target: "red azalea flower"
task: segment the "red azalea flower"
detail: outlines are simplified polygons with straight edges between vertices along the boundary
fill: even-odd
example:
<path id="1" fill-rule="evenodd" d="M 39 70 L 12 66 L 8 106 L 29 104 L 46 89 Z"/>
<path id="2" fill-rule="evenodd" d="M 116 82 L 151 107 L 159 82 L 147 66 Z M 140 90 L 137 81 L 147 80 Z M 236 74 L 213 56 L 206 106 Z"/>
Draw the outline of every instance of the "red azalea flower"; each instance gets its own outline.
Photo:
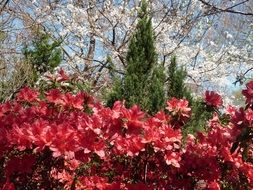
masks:
<path id="1" fill-rule="evenodd" d="M 179 168 L 180 166 L 179 162 L 181 159 L 180 154 L 176 153 L 177 152 L 168 151 L 167 155 L 166 153 L 164 157 L 164 158 L 166 162 L 167 165 L 173 165 L 175 167 Z"/>
<path id="2" fill-rule="evenodd" d="M 242 94 L 246 97 L 246 103 L 249 104 L 253 103 L 253 81 L 250 82 L 246 84 L 246 89 L 242 90 Z"/>
<path id="3" fill-rule="evenodd" d="M 226 110 L 226 113 L 231 117 L 233 117 L 235 115 L 236 111 L 236 107 L 234 106 L 229 105 Z"/>
<path id="4" fill-rule="evenodd" d="M 237 126 L 239 126 L 243 124 L 245 120 L 245 112 L 243 108 L 238 109 L 240 110 L 236 110 L 234 115 L 232 116 L 231 121 L 231 122 Z"/>
<path id="5" fill-rule="evenodd" d="M 2 188 L 0 189 L 3 190 L 15 190 L 16 189 L 14 185 L 10 180 L 9 177 L 6 182 Z"/>
<path id="6" fill-rule="evenodd" d="M 63 69 L 60 69 L 59 74 L 56 79 L 57 83 L 58 82 L 68 81 L 69 79 L 69 78 L 66 74 Z"/>
<path id="7" fill-rule="evenodd" d="M 79 178 L 79 183 L 81 187 L 80 189 L 106 189 L 106 188 L 109 184 L 106 182 L 108 181 L 107 178 L 96 176 L 84 176 Z"/>
<path id="8" fill-rule="evenodd" d="M 56 104 L 63 104 L 63 100 L 62 99 L 63 95 L 61 93 L 59 89 L 52 89 L 47 92 L 46 93 L 46 98 L 48 101 L 48 102 Z"/>
<path id="9" fill-rule="evenodd" d="M 207 105 L 215 107 L 219 107 L 222 106 L 223 102 L 222 99 L 220 95 L 213 91 L 206 91 L 205 94 L 205 101 Z"/>
<path id="10" fill-rule="evenodd" d="M 253 110 L 251 109 L 247 109 L 249 110 L 246 110 L 245 115 L 245 117 L 251 124 L 253 120 Z"/>
<path id="11" fill-rule="evenodd" d="M 65 71 L 61 68 L 59 72 L 56 74 L 55 75 L 50 73 L 45 75 L 45 76 L 49 81 L 56 82 L 60 82 L 58 83 L 65 81 L 69 81 L 70 79 L 68 75 L 66 75 Z"/>
<path id="12" fill-rule="evenodd" d="M 9 159 L 5 168 L 5 172 L 8 177 L 12 174 L 16 172 L 27 173 L 31 173 L 32 171 L 32 167 L 36 160 L 36 158 L 34 154 L 26 154 L 28 155 L 24 155 L 17 157 L 19 156 L 11 156 Z"/>
<path id="13" fill-rule="evenodd" d="M 8 102 L 5 103 L 1 105 L 0 106 L 0 118 L 3 117 L 6 112 L 11 111 L 11 104 Z"/>
<path id="14" fill-rule="evenodd" d="M 39 92 L 28 87 L 23 87 L 25 88 L 21 89 L 17 96 L 17 98 L 19 101 L 23 101 L 30 102 L 37 101 L 38 99 Z"/>
<path id="15" fill-rule="evenodd" d="M 219 186 L 218 182 L 214 181 L 208 184 L 208 189 L 211 190 L 220 190 L 220 186 Z"/>
<path id="16" fill-rule="evenodd" d="M 67 94 L 63 95 L 62 99 L 64 103 L 64 105 L 72 107 L 77 109 L 81 109 L 79 110 L 83 109 L 84 98 L 84 94 L 83 93 L 79 93 L 75 95 L 74 95 L 70 93 L 65 93 Z"/>
<path id="17" fill-rule="evenodd" d="M 1 166 L 5 179 L 0 180 L 0 190 L 12 190 L 32 184 L 39 189 L 96 189 L 111 190 L 121 189 L 125 190 L 146 189 L 197 189 L 219 190 L 221 185 L 227 188 L 235 187 L 239 190 L 246 186 L 253 190 L 253 164 L 248 160 L 243 160 L 239 145 L 235 153 L 230 152 L 232 145 L 242 129 L 253 123 L 253 109 L 247 105 L 246 111 L 243 107 L 238 110 L 232 107 L 228 108 L 229 124 L 221 124 L 217 114 L 206 123 L 209 130 L 203 133 L 199 132 L 194 136 L 189 134 L 184 145 L 182 141 L 182 131 L 176 126 L 182 126 L 190 116 L 190 110 L 187 100 L 172 98 L 166 105 L 171 115 L 167 115 L 162 110 L 154 116 L 150 116 L 141 111 L 137 105 L 129 109 L 119 102 L 115 102 L 113 109 L 105 107 L 94 99 L 82 93 L 75 94 L 62 92 L 56 89 L 45 92 L 45 100 L 40 100 L 32 89 L 27 89 L 20 94 L 20 100 L 7 103 L 0 105 L 0 158 L 3 162 Z M 215 107 L 222 105 L 220 96 L 213 92 L 206 92 L 206 104 Z M 90 112 L 84 112 L 83 105 L 88 105 L 93 110 Z M 253 148 L 250 143 L 248 155 L 250 159 L 253 154 Z M 28 107 L 25 101 L 34 101 Z M 44 184 L 44 174 L 49 177 Z"/>
<path id="18" fill-rule="evenodd" d="M 172 111 L 172 115 L 178 115 L 181 120 L 184 121 L 188 118 L 190 117 L 191 113 L 191 109 L 192 108 L 188 107 L 188 101 L 184 99 L 180 99 L 172 98 L 171 100 L 167 101 L 168 108 L 167 106 L 166 109 L 170 111 L 171 113 Z"/>

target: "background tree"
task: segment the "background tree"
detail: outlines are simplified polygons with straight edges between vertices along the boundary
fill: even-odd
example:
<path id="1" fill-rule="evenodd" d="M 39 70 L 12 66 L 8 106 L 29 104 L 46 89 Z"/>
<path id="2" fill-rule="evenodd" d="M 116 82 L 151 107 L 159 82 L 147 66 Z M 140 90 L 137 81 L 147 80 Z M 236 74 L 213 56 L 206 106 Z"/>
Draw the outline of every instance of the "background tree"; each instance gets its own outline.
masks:
<path id="1" fill-rule="evenodd" d="M 206 123 L 204 122 L 203 124 L 204 119 L 207 117 L 199 118 L 205 110 L 204 104 L 202 104 L 203 100 L 199 99 L 200 100 L 194 99 L 192 97 L 190 89 L 187 88 L 185 83 L 187 74 L 186 70 L 182 67 L 178 67 L 176 59 L 176 56 L 172 56 L 170 63 L 168 67 L 167 78 L 168 83 L 167 88 L 167 99 L 170 99 L 174 97 L 180 99 L 187 99 L 189 102 L 191 109 L 191 117 L 190 121 L 187 122 L 185 127 L 183 129 L 183 133 L 185 136 L 190 133 L 193 134 L 198 131 L 202 131 L 203 130 Z"/>
<path id="2" fill-rule="evenodd" d="M 15 56 L 19 57 L 21 48 L 24 43 L 33 39 L 30 30 L 35 26 L 39 26 L 54 39 L 61 39 L 64 56 L 64 61 L 69 69 L 94 84 L 96 95 L 100 93 L 101 87 L 110 87 L 112 81 L 108 77 L 110 68 L 107 64 L 107 55 L 109 54 L 115 64 L 115 70 L 119 73 L 126 73 L 126 55 L 130 40 L 136 28 L 140 1 L 130 0 L 104 0 L 100 1 L 92 0 L 55 1 L 39 0 L 30 1 L 24 0 L 10 0 L 2 10 L 0 25 L 1 29 L 8 36 L 3 43 L 4 48 L 0 49 L 0 55 L 6 59 L 5 63 L 12 66 L 16 63 Z M 198 92 L 202 93 L 207 88 L 218 89 L 226 93 L 233 88 L 232 83 L 239 74 L 249 70 L 248 74 L 252 74 L 252 5 L 253 1 L 229 0 L 222 1 L 218 0 L 207 1 L 193 0 L 159 0 L 150 2 L 150 7 L 149 11 L 152 16 L 153 29 L 156 40 L 156 48 L 159 60 L 167 64 L 172 54 L 178 55 L 178 64 L 184 66 L 187 70 L 187 83 L 194 83 L 200 87 Z M 8 69 L 9 76 L 13 70 Z"/>
<path id="3" fill-rule="evenodd" d="M 148 5 L 146 1 L 142 1 L 142 5 L 139 14 L 139 19 L 135 33 L 132 37 L 130 43 L 126 58 L 127 65 L 125 74 L 121 82 L 117 81 L 113 90 L 109 98 L 108 103 L 110 107 L 115 100 L 126 100 L 126 104 L 128 107 L 134 104 L 140 105 L 142 109 L 147 111 L 150 113 L 154 113 L 161 109 L 164 104 L 165 96 L 164 88 L 164 84 L 165 76 L 163 72 L 164 70 L 162 66 L 158 64 L 157 54 L 155 48 L 155 43 L 154 36 L 151 19 L 148 13 Z"/>
<path id="4" fill-rule="evenodd" d="M 187 99 L 189 102 L 191 109 L 191 117 L 190 119 L 182 130 L 185 138 L 187 134 L 194 134 L 197 132 L 208 130 L 206 127 L 206 121 L 212 117 L 212 111 L 207 109 L 206 104 L 205 106 L 203 98 L 193 98 L 190 87 L 187 87 L 185 83 L 187 75 L 187 72 L 182 66 L 180 67 L 177 66 L 176 56 L 172 56 L 171 61 L 168 68 L 168 72 L 167 76 L 168 76 L 167 94 L 167 98 L 170 99 L 174 97 L 175 97 L 179 99 Z"/>
<path id="5" fill-rule="evenodd" d="M 186 71 L 182 66 L 179 68 L 177 66 L 176 60 L 176 56 L 171 57 L 171 61 L 168 67 L 168 77 L 167 98 L 169 99 L 175 97 L 180 99 L 183 98 L 187 99 L 191 104 L 192 102 L 192 98 L 190 90 L 186 87 L 185 82 L 187 76 L 187 72 Z"/>
<path id="6" fill-rule="evenodd" d="M 152 15 L 153 28 L 156 39 L 156 46 L 159 57 L 165 64 L 170 59 L 170 55 L 174 54 L 178 55 L 179 64 L 187 68 L 189 82 L 195 83 L 204 89 L 209 88 L 221 89 L 231 83 L 228 79 L 227 75 L 237 76 L 239 66 L 243 70 L 250 67 L 252 47 L 250 40 L 250 25 L 252 22 L 252 16 L 223 11 L 219 9 L 212 9 L 212 7 L 198 0 L 174 0 L 170 1 L 162 0 L 150 1 L 150 7 L 149 11 Z M 103 83 L 110 84 L 110 80 L 105 80 L 108 75 L 108 67 L 106 64 L 106 57 L 109 52 L 116 66 L 117 70 L 126 71 L 126 54 L 130 39 L 137 24 L 137 11 L 139 7 L 140 1 L 126 0 L 120 1 L 110 0 L 106 1 L 82 0 L 68 2 L 62 1 L 44 6 L 35 13 L 38 17 L 41 24 L 50 32 L 59 36 L 64 39 L 65 49 L 68 54 L 68 62 L 71 67 L 76 64 L 81 66 L 80 72 L 91 80 L 100 81 L 96 83 L 99 87 Z M 244 12 L 252 12 L 250 1 L 228 1 L 230 0 L 218 1 L 215 0 L 208 2 L 215 7 L 225 9 L 223 10 L 239 9 Z M 42 2 L 37 2 L 36 7 L 42 7 Z M 217 78 L 223 80 L 222 84 L 217 82 Z M 100 74 L 95 77 L 89 77 L 94 75 L 99 71 Z"/>
<path id="7" fill-rule="evenodd" d="M 25 57 L 25 63 L 26 61 L 28 65 L 29 63 L 33 69 L 33 75 L 32 77 L 35 83 L 37 81 L 38 77 L 48 71 L 52 72 L 54 68 L 56 68 L 61 63 L 62 59 L 62 52 L 60 48 L 59 47 L 61 43 L 59 40 L 52 40 L 52 39 L 49 35 L 42 32 L 37 32 L 37 34 L 31 44 L 26 46 L 23 50 L 23 53 Z"/>
<path id="8" fill-rule="evenodd" d="M 26 45 L 23 49 L 22 56 L 16 58 L 15 64 L 13 64 L 11 68 L 9 63 L 4 65 L 5 62 L 0 60 L 1 65 L 3 65 L 3 71 L 4 72 L 0 73 L 3 77 L 0 82 L 0 102 L 5 101 L 11 99 L 20 89 L 26 85 L 29 86 L 33 86 L 40 76 L 44 74 L 45 72 L 50 71 L 52 72 L 54 68 L 56 68 L 61 63 L 62 59 L 62 52 L 59 47 L 61 42 L 58 40 L 53 40 L 49 35 L 42 32 L 35 32 L 33 38 L 30 44 L 28 41 Z M 7 70 L 13 71 L 11 72 Z"/>

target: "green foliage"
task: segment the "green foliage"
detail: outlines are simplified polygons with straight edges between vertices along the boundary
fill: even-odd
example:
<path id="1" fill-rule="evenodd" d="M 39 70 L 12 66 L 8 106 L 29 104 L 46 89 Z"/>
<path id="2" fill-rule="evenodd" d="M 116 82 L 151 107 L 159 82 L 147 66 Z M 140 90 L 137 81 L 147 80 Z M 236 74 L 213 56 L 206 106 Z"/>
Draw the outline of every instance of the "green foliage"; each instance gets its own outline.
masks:
<path id="1" fill-rule="evenodd" d="M 60 48 L 59 47 L 61 43 L 59 40 L 54 40 L 47 34 L 41 32 L 40 31 L 29 46 L 28 45 L 23 49 L 23 53 L 25 57 L 26 63 L 31 64 L 34 70 L 33 75 L 34 81 L 36 81 L 40 75 L 48 71 L 51 71 L 61 63 L 62 59 L 62 53 Z"/>
<path id="2" fill-rule="evenodd" d="M 14 66 L 12 71 L 9 73 L 0 76 L 1 80 L 0 81 L 0 102 L 4 102 L 13 98 L 16 93 L 26 84 L 32 84 L 33 82 L 33 78 L 32 80 L 31 76 L 33 72 L 31 66 L 21 61 L 22 62 L 19 62 L 17 61 Z"/>
<path id="3" fill-rule="evenodd" d="M 107 94 L 105 100 L 106 98 L 107 106 L 112 107 L 115 101 L 120 100 L 124 99 L 123 98 L 123 94 L 124 94 L 122 81 L 118 76 L 114 76 L 113 78 L 114 82 L 114 85 L 112 91 L 108 93 L 105 94 Z"/>
<path id="4" fill-rule="evenodd" d="M 135 104 L 140 105 L 142 109 L 152 114 L 158 111 L 163 107 L 165 98 L 164 85 L 165 76 L 163 72 L 164 68 L 158 64 L 157 56 L 155 48 L 155 43 L 151 19 L 148 14 L 147 7 L 148 6 L 146 1 L 142 1 L 141 11 L 139 13 L 139 21 L 137 25 L 137 29 L 130 42 L 130 43 L 126 58 L 127 64 L 126 72 L 122 80 L 118 77 L 113 78 L 115 81 L 114 88 L 109 97 L 107 103 L 111 107 L 116 100 L 126 100 L 126 106 L 130 107 Z"/>
<path id="5" fill-rule="evenodd" d="M 75 75 L 71 76 L 68 76 L 68 79 L 65 81 L 50 80 L 41 80 L 36 86 L 40 91 L 42 93 L 49 90 L 57 88 L 66 93 L 66 92 L 70 92 L 74 94 L 78 93 L 79 92 L 86 92 L 90 94 L 92 93 L 92 88 L 90 83 L 80 77 L 78 77 Z M 55 78 L 60 77 L 59 74 L 51 74 L 51 76 L 55 76 Z"/>
<path id="6" fill-rule="evenodd" d="M 182 67 L 181 68 L 177 68 L 176 58 L 174 55 L 171 59 L 171 62 L 168 69 L 168 77 L 169 81 L 168 85 L 167 94 L 168 99 L 173 98 L 171 97 L 182 98 L 186 98 L 190 103 L 191 106 L 193 102 L 193 100 L 191 94 L 191 93 L 187 88 L 184 83 L 186 78 L 187 74 L 186 70 Z"/>
<path id="7" fill-rule="evenodd" d="M 174 55 L 171 59 L 171 62 L 168 69 L 168 82 L 167 95 L 168 99 L 175 97 L 179 99 L 180 99 L 184 98 L 188 100 L 191 108 L 192 113 L 191 118 L 183 128 L 183 134 L 185 138 L 187 134 L 194 134 L 199 131 L 205 131 L 207 130 L 206 125 L 206 121 L 212 117 L 212 111 L 208 110 L 204 102 L 201 98 L 197 99 L 193 99 L 191 92 L 185 85 L 185 81 L 187 74 L 186 70 L 183 67 L 179 68 L 177 67 L 176 58 Z"/>
<path id="8" fill-rule="evenodd" d="M 190 121 L 185 125 L 183 129 L 183 134 L 185 138 L 187 134 L 194 134 L 199 131 L 205 131 L 209 130 L 205 127 L 207 126 L 206 123 L 212 116 L 212 112 L 208 111 L 202 99 L 198 99 L 193 101 L 192 100 L 191 110 L 192 108 L 192 113 Z"/>
<path id="9" fill-rule="evenodd" d="M 24 86 L 34 86 L 38 79 L 40 75 L 48 71 L 51 71 L 61 63 L 62 57 L 62 53 L 59 47 L 60 45 L 60 41 L 54 41 L 49 35 L 39 32 L 33 37 L 32 42 L 26 45 L 22 50 L 24 57 L 20 58 L 13 57 L 14 63 L 12 68 L 10 70 L 7 66 L 4 59 L 0 58 L 0 102 L 3 102 L 12 99 L 17 92 Z M 5 39 L 5 33 L 0 31 L 0 41 Z"/>

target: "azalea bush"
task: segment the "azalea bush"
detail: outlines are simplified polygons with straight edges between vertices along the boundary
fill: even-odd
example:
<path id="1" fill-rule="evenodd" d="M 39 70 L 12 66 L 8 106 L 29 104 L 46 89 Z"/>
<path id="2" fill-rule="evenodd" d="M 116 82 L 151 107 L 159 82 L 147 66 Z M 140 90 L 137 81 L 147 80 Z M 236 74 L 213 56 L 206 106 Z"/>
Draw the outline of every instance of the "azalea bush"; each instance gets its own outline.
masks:
<path id="1" fill-rule="evenodd" d="M 100 189 L 206 189 L 214 190 L 223 189 L 253 189 L 252 143 L 253 99 L 253 82 L 251 82 L 243 92 L 247 99 L 247 104 L 245 108 L 237 109 L 231 106 L 227 109 L 226 114 L 221 115 L 218 109 L 222 104 L 221 96 L 214 92 L 207 92 L 204 99 L 207 110 L 212 114 L 212 118 L 206 123 L 207 132 L 198 132 L 196 136 L 188 135 L 185 141 L 182 140 L 182 131 L 191 117 L 191 110 L 187 100 L 173 98 L 167 101 L 167 109 L 151 116 L 144 112 L 136 105 L 130 108 L 126 108 L 123 102 L 117 101 L 112 108 L 105 107 L 93 97 L 83 92 L 72 93 L 64 91 L 60 88 L 50 89 L 44 92 L 26 87 L 19 92 L 14 100 L 0 104 L 0 171 L 1 175 L 0 188 L 4 190 L 19 189 Z M 69 79 L 62 72 L 60 81 Z M 220 121 L 225 117 L 227 118 L 227 122 Z"/>

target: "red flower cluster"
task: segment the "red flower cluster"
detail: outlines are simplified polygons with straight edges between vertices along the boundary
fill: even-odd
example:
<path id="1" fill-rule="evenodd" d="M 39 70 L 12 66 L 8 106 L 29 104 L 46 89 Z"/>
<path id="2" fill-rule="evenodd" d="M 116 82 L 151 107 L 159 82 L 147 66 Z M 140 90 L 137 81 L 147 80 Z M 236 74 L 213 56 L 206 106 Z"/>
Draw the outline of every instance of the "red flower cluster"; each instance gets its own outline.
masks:
<path id="1" fill-rule="evenodd" d="M 223 102 L 221 96 L 213 91 L 206 91 L 205 94 L 205 101 L 207 105 L 218 108 L 218 107 L 222 106 Z"/>
<path id="2" fill-rule="evenodd" d="M 235 110 L 230 115 L 231 121 L 227 126 L 223 126 L 216 114 L 209 122 L 209 132 L 205 134 L 199 133 L 196 137 L 188 135 L 185 145 L 182 145 L 182 134 L 181 129 L 190 117 L 191 111 L 186 100 L 173 99 L 167 102 L 169 114 L 161 111 L 152 117 L 141 111 L 137 105 L 129 109 L 120 102 L 116 102 L 112 109 L 103 106 L 93 98 L 84 93 L 73 94 L 69 93 L 63 93 L 56 88 L 42 94 L 35 90 L 24 88 L 19 93 L 16 100 L 9 102 L 0 105 L 0 173 L 5 177 L 0 180 L 0 189 L 24 189 L 28 187 L 32 189 L 128 189 L 208 189 L 218 190 L 224 187 L 229 188 L 242 189 L 246 187 L 253 188 L 253 162 L 243 160 L 242 148 L 233 153 L 229 152 L 236 138 L 234 134 L 242 125 L 237 123 L 242 120 L 245 124 L 252 124 L 252 109 L 242 114 Z M 221 106 L 220 99 L 216 95 L 214 99 L 207 98 L 212 106 Z M 248 149 L 249 155 L 253 155 L 251 145 Z"/>
<path id="3" fill-rule="evenodd" d="M 62 82 L 67 81 L 70 79 L 69 76 L 67 76 L 63 69 L 59 69 L 61 70 L 55 75 L 46 75 L 46 78 L 50 80 L 51 81 L 56 82 L 60 82 L 58 83 Z"/>
<path id="4" fill-rule="evenodd" d="M 179 99 L 173 98 L 171 100 L 167 101 L 167 105 L 169 105 L 165 108 L 172 114 L 172 116 L 176 117 L 178 121 L 180 121 L 184 123 L 190 118 L 191 113 L 191 109 L 192 108 L 188 107 L 188 103 L 189 104 L 187 100 L 183 99 Z"/>
<path id="5" fill-rule="evenodd" d="M 246 84 L 246 89 L 243 90 L 242 93 L 246 98 L 246 103 L 248 104 L 252 104 L 253 102 L 253 81 L 250 82 Z"/>

